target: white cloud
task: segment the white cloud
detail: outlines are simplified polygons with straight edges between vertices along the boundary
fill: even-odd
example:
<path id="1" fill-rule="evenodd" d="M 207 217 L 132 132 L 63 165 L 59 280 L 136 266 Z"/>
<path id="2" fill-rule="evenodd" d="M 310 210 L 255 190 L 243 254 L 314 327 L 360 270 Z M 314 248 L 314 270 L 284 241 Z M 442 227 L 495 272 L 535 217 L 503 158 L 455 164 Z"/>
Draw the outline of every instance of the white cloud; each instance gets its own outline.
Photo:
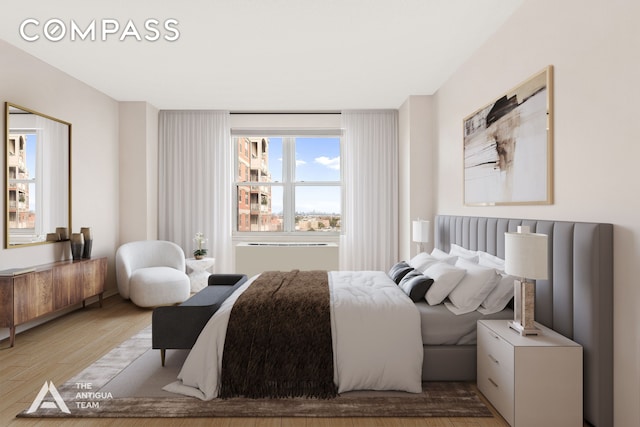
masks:
<path id="1" fill-rule="evenodd" d="M 300 166 L 306 164 L 306 161 L 302 160 L 296 160 L 296 166 Z"/>
<path id="2" fill-rule="evenodd" d="M 322 156 L 315 159 L 315 162 L 332 169 L 339 170 L 340 170 L 340 159 L 339 155 L 338 157 L 331 158 L 324 156 Z"/>

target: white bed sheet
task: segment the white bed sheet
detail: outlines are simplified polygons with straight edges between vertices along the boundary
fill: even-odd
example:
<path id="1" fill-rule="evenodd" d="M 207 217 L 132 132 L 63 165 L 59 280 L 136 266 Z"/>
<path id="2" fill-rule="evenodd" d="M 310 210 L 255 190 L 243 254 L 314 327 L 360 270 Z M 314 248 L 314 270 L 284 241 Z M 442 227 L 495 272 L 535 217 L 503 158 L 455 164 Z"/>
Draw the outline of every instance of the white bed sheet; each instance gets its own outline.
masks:
<path id="1" fill-rule="evenodd" d="M 334 380 L 340 393 L 352 390 L 397 390 L 418 393 L 422 391 L 421 378 L 423 353 L 419 312 L 414 303 L 383 271 L 333 271 L 328 273 L 331 302 L 332 331 L 334 351 Z M 233 293 L 207 323 L 181 369 L 177 381 L 165 386 L 164 390 L 208 400 L 217 397 L 226 329 L 233 304 L 237 299 L 255 280 L 255 276 Z"/>

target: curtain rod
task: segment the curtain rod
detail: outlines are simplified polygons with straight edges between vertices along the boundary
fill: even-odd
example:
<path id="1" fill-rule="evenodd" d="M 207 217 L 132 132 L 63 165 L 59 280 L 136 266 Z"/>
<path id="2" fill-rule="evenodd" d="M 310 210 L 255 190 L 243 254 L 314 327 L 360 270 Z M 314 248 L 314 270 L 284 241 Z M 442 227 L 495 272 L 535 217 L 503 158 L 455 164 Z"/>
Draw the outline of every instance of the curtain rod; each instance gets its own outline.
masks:
<path id="1" fill-rule="evenodd" d="M 231 111 L 230 114 L 233 115 L 332 115 L 341 114 L 341 111 L 321 111 L 317 112 L 309 111 L 298 112 L 276 111 L 267 112 L 253 111 L 249 111 L 245 112 L 239 111 Z"/>

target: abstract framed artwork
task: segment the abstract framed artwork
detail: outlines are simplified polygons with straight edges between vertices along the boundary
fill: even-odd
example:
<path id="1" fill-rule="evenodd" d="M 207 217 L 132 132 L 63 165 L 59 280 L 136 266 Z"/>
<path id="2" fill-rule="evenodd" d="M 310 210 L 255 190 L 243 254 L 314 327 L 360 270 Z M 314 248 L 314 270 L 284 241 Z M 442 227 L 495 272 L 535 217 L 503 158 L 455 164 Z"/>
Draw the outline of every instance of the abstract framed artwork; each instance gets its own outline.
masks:
<path id="1" fill-rule="evenodd" d="M 475 206 L 546 204 L 553 204 L 553 84 L 553 67 L 550 65 L 493 102 L 478 110 L 463 120 L 464 150 L 464 205 Z"/>

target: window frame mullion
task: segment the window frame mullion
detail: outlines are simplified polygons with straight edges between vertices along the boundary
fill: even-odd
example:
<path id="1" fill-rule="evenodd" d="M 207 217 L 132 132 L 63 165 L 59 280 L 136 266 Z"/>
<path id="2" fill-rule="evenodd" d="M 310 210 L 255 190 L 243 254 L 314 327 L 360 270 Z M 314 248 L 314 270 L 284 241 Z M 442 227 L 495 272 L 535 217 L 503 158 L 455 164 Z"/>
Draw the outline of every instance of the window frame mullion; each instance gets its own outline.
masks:
<path id="1" fill-rule="evenodd" d="M 295 190 L 294 186 L 295 176 L 295 137 L 288 136 L 283 138 L 283 179 L 284 189 L 283 193 L 284 229 L 285 232 L 295 232 Z"/>

